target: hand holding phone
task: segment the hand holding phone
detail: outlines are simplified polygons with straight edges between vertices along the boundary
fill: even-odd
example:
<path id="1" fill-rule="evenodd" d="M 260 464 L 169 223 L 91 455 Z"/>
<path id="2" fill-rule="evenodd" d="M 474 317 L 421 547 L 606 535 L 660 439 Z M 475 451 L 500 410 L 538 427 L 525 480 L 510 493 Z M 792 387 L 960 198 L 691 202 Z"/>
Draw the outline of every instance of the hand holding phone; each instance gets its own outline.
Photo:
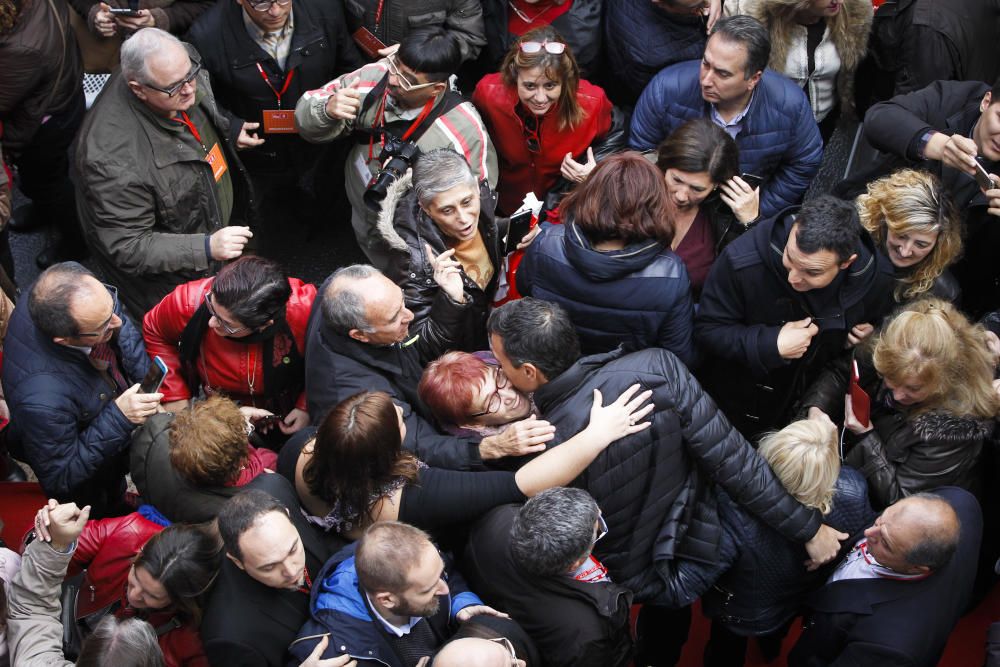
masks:
<path id="1" fill-rule="evenodd" d="M 147 373 L 140 384 L 139 393 L 148 394 L 157 393 L 163 382 L 167 371 L 167 367 L 164 361 L 159 356 L 155 356 Z"/>
<path id="2" fill-rule="evenodd" d="M 994 189 L 998 186 L 997 185 L 993 178 L 982 165 L 978 159 L 975 162 L 975 178 L 980 188 L 984 191 Z"/>
<path id="3" fill-rule="evenodd" d="M 137 18 L 141 16 L 140 11 L 127 8 L 109 8 L 109 11 L 115 16 L 127 18 Z"/>
<path id="4" fill-rule="evenodd" d="M 518 245 L 531 230 L 532 211 L 526 210 L 511 217 L 509 223 L 508 232 L 505 240 L 504 255 L 509 254 L 515 251 Z"/>

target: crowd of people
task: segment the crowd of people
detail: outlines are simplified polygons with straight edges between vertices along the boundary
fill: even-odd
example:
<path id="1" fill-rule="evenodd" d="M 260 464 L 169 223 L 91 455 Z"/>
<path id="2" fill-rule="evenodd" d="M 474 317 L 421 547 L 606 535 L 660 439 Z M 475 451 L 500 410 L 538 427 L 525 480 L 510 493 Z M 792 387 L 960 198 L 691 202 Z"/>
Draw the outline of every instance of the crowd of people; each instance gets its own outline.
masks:
<path id="1" fill-rule="evenodd" d="M 969 0 L 109 0 L 0 0 L 0 364 L 0 468 L 11 481 L 29 469 L 47 499 L 22 542 L 0 548 L 0 665 L 409 667 L 664 666 L 678 663 L 697 599 L 712 625 L 704 665 L 743 666 L 751 637 L 769 660 L 790 647 L 789 664 L 937 664 L 956 622 L 996 582 L 999 446 L 1000 379 L 1000 61 L 989 46 L 1000 36 L 1000 7 Z M 317 285 L 290 275 L 261 236 L 272 226 L 347 228 L 367 262 L 342 265 Z M 846 175 L 827 193 L 809 193 L 834 132 L 860 124 Z M 37 280 L 17 281 L 7 231 L 45 230 Z M 83 73 L 110 75 L 89 109 L 81 85 Z M 783 640 L 800 617 L 804 626 L 794 646 Z M 15 190 L 31 201 L 13 210 Z"/>

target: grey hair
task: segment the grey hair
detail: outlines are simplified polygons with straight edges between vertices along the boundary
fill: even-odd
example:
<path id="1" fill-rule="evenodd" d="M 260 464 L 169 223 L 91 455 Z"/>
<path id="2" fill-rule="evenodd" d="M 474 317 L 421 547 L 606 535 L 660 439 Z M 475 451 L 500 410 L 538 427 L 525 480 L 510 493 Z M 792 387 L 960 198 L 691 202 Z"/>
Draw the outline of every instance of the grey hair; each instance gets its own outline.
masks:
<path id="1" fill-rule="evenodd" d="M 134 617 L 120 620 L 113 615 L 108 615 L 98 625 L 94 631 L 85 641 L 76 665 L 84 667 L 161 667 L 165 664 L 155 631 L 148 622 Z"/>
<path id="2" fill-rule="evenodd" d="M 147 59 L 153 54 L 158 52 L 169 44 L 175 44 L 184 49 L 183 43 L 175 36 L 159 28 L 148 27 L 138 31 L 129 38 L 121 45 L 120 60 L 122 75 L 126 81 L 133 80 L 143 83 L 148 81 Z"/>
<path id="3" fill-rule="evenodd" d="M 765 71 L 770 58 L 771 48 L 770 36 L 767 29 L 761 22 L 754 18 L 746 15 L 736 15 L 720 18 L 715 24 L 709 36 L 719 34 L 727 41 L 734 42 L 745 47 L 747 54 L 744 70 L 744 79 L 749 80 L 755 73 Z"/>
<path id="4" fill-rule="evenodd" d="M 324 323 L 337 334 L 346 335 L 354 328 L 370 333 L 373 329 L 367 319 L 367 309 L 362 295 L 353 289 L 355 282 L 383 274 L 371 265 L 355 264 L 338 269 L 328 279 L 322 291 L 322 312 Z"/>
<path id="5" fill-rule="evenodd" d="M 477 186 L 477 180 L 464 157 L 449 148 L 442 148 L 429 151 L 421 155 L 414 165 L 412 179 L 413 189 L 420 205 L 424 207 L 428 206 L 437 195 L 460 185 L 467 184 Z"/>
<path id="6" fill-rule="evenodd" d="M 528 500 L 518 513 L 511 528 L 511 552 L 517 564 L 529 572 L 542 576 L 553 576 L 566 574 L 572 566 L 589 554 L 593 545 L 595 524 L 599 515 L 599 509 L 595 500 L 583 489 L 556 487 L 545 491 Z"/>

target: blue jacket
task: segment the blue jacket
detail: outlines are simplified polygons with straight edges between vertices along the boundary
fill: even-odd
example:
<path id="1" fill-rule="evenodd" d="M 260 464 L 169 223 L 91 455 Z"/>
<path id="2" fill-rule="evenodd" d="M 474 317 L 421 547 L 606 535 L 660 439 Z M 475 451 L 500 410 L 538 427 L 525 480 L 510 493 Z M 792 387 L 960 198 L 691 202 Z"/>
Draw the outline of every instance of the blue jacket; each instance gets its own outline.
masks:
<path id="1" fill-rule="evenodd" d="M 739 150 L 741 170 L 761 177 L 760 218 L 772 218 L 784 208 L 800 203 L 821 163 L 823 144 L 806 95 L 789 79 L 768 69 L 756 87 L 742 130 L 736 139 Z M 642 151 L 654 149 L 676 128 L 688 120 L 710 115 L 710 105 L 702 98 L 699 80 L 700 61 L 690 61 L 671 66 L 660 72 L 649 84 L 640 98 L 632 117 L 630 146 Z"/>
<path id="2" fill-rule="evenodd" d="M 4 345 L 3 386 L 11 417 L 10 436 L 15 452 L 20 452 L 35 472 L 47 496 L 80 504 L 92 504 L 99 515 L 105 499 L 112 500 L 127 469 L 127 462 L 122 455 L 127 449 L 134 427 L 113 401 L 118 395 L 104 374 L 96 369 L 82 351 L 55 343 L 36 328 L 30 317 L 25 296 L 12 315 Z M 123 322 L 113 341 L 120 350 L 121 370 L 128 382 L 138 382 L 146 373 L 149 363 L 141 333 L 118 306 L 116 312 Z"/>
<path id="3" fill-rule="evenodd" d="M 614 72 L 616 81 L 627 90 L 632 101 L 637 99 L 651 79 L 663 68 L 683 61 L 701 58 L 707 38 L 703 20 L 700 16 L 675 14 L 658 7 L 648 0 L 614 0 L 614 10 L 605 13 L 605 40 L 607 56 L 610 66 L 609 71 Z"/>
<path id="4" fill-rule="evenodd" d="M 333 658 L 348 653 L 354 660 L 375 661 L 391 667 L 403 667 L 383 632 L 379 631 L 359 584 L 355 563 L 356 543 L 352 543 L 334 555 L 324 566 L 312 587 L 309 618 L 303 626 L 297 638 L 288 649 L 298 660 L 289 664 L 299 665 L 313 651 L 324 633 L 329 633 L 330 639 L 322 659 Z M 435 635 L 443 642 L 454 633 L 457 623 L 455 616 L 465 607 L 484 604 L 480 598 L 468 590 L 464 580 L 451 566 L 450 559 L 442 554 L 445 559 L 446 573 L 450 594 L 441 597 L 438 613 L 426 619 Z"/>
<path id="5" fill-rule="evenodd" d="M 693 308 L 689 280 L 683 260 L 655 240 L 630 245 L 620 251 L 598 252 L 571 219 L 565 225 L 545 224 L 541 233 L 528 248 L 517 272 L 517 284 L 521 294 L 555 302 L 566 308 L 578 334 L 583 354 L 592 354 L 611 351 L 623 343 L 632 350 L 660 347 L 671 351 L 689 367 L 695 360 L 693 338 Z"/>

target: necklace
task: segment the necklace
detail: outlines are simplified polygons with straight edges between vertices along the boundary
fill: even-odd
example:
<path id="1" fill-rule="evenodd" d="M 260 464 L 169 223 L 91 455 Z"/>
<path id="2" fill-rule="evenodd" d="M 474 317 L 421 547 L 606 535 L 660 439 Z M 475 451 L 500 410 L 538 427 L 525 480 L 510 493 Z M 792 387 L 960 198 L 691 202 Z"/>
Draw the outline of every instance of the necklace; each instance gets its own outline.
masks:
<path id="1" fill-rule="evenodd" d="M 252 398 L 254 395 L 256 372 L 256 354 L 251 361 L 251 353 L 255 345 L 251 344 L 247 346 L 247 361 L 248 365 L 247 376 L 249 390 L 249 394 Z"/>
<path id="2" fill-rule="evenodd" d="M 527 24 L 531 24 L 541 16 L 550 10 L 553 6 L 553 2 L 546 2 L 544 8 L 534 16 L 530 17 L 522 10 L 515 5 L 513 0 L 507 0 L 510 7 L 521 20 Z"/>

